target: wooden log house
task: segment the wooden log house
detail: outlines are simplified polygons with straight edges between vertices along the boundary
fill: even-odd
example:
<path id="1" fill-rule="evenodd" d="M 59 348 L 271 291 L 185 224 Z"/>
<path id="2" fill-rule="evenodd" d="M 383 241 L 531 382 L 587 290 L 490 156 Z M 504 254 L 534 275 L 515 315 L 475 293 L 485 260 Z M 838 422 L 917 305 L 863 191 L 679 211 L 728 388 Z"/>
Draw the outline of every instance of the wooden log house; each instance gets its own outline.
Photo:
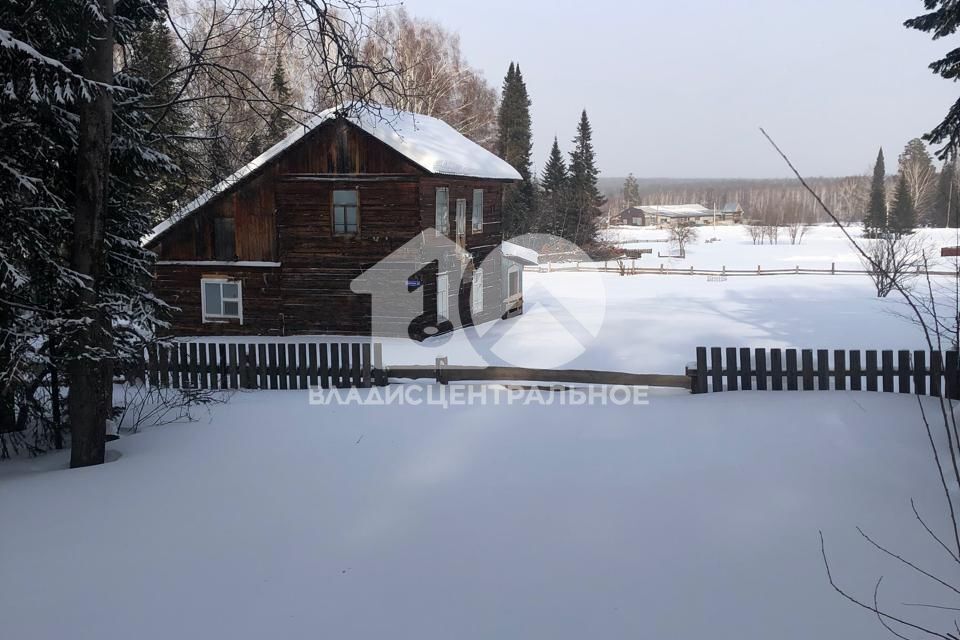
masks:
<path id="1" fill-rule="evenodd" d="M 408 319 L 373 323 L 370 297 L 351 290 L 353 280 L 430 229 L 446 236 L 468 255 L 459 287 L 446 276 L 441 259 L 431 277 L 421 283 L 424 315 L 448 316 L 451 305 L 460 310 L 460 325 L 483 323 L 522 312 L 522 259 L 500 255 L 503 186 L 521 178 L 508 164 L 435 118 L 382 108 L 358 113 L 340 107 L 320 114 L 157 227 L 143 242 L 158 255 L 154 285 L 156 295 L 178 309 L 172 316 L 172 335 L 215 335 L 370 334 L 374 325 L 388 335 L 409 335 Z M 416 256 L 410 256 L 408 279 L 422 266 Z"/>

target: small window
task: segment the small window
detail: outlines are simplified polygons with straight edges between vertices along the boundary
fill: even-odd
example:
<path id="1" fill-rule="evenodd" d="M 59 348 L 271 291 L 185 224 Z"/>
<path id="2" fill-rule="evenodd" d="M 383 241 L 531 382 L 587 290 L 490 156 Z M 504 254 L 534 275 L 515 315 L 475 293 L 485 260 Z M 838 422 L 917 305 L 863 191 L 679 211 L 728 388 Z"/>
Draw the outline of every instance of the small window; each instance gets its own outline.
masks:
<path id="1" fill-rule="evenodd" d="M 333 193 L 333 226 L 335 235 L 354 235 L 358 233 L 358 192 L 355 190 L 335 190 Z"/>
<path id="2" fill-rule="evenodd" d="M 437 277 L 437 310 L 438 322 L 449 319 L 449 283 L 447 274 L 439 274 Z"/>
<path id="3" fill-rule="evenodd" d="M 233 218 L 215 218 L 213 222 L 214 240 L 214 259 L 225 261 L 232 261 L 236 260 L 235 238 L 235 226 Z"/>
<path id="4" fill-rule="evenodd" d="M 449 233 L 449 189 L 446 187 L 440 187 L 436 189 L 436 213 L 435 228 L 438 235 L 445 235 Z"/>
<path id="5" fill-rule="evenodd" d="M 239 319 L 242 325 L 242 286 L 240 281 L 233 281 L 216 279 L 203 279 L 201 283 L 203 322 L 233 319 Z"/>
<path id="6" fill-rule="evenodd" d="M 481 232 L 483 225 L 483 189 L 473 189 L 472 216 L 472 232 Z"/>
<path id="7" fill-rule="evenodd" d="M 518 267 L 512 267 L 508 273 L 508 297 L 513 298 L 520 295 L 520 273 Z"/>
<path id="8" fill-rule="evenodd" d="M 471 306 L 473 314 L 480 314 L 483 310 L 483 273 L 482 269 L 478 269 L 473 273 L 471 297 Z"/>
<path id="9" fill-rule="evenodd" d="M 463 239 L 465 235 L 466 213 L 467 204 L 465 199 L 456 199 L 456 232 L 458 239 Z"/>

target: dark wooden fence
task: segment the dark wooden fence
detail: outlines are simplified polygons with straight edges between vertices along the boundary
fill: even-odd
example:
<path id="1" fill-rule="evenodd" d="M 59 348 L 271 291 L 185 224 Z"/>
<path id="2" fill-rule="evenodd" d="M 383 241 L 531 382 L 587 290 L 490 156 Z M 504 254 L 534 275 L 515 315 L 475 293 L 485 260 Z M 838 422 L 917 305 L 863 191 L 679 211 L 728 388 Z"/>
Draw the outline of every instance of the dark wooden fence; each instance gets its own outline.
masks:
<path id="1" fill-rule="evenodd" d="M 254 343 L 177 342 L 152 345 L 145 350 L 145 379 L 153 386 L 190 389 L 306 389 L 319 386 L 323 388 L 366 387 L 387 383 L 382 368 L 382 344 L 366 342 L 311 342 L 289 343 L 267 342 Z"/>
<path id="2" fill-rule="evenodd" d="M 884 351 L 740 348 L 697 347 L 696 366 L 687 368 L 691 390 L 696 393 L 742 390 L 863 390 L 939 396 L 960 400 L 960 364 L 957 351 Z"/>
<path id="3" fill-rule="evenodd" d="M 689 378 L 684 375 L 642 374 L 608 371 L 561 369 L 541 369 L 500 366 L 469 366 L 449 365 L 438 361 L 434 366 L 422 365 L 390 366 L 386 367 L 386 375 L 390 378 L 415 379 L 433 379 L 442 384 L 451 382 L 476 381 L 487 382 L 491 381 L 520 383 L 529 382 L 564 383 L 627 386 L 647 386 L 689 388 Z"/>

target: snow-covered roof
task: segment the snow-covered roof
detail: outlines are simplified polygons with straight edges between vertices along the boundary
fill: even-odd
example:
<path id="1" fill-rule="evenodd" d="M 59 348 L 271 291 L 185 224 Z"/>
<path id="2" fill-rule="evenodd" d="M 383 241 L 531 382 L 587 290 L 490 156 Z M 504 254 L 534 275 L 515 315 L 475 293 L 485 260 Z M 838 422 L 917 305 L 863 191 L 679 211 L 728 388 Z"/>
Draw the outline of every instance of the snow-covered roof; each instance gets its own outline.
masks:
<path id="1" fill-rule="evenodd" d="M 351 109 L 349 105 L 324 110 L 290 132 L 286 137 L 156 226 L 141 241 L 148 244 L 221 193 L 245 179 L 322 124 L 341 115 L 348 121 L 392 148 L 429 173 L 497 180 L 522 180 L 520 174 L 508 163 L 467 138 L 441 119 L 385 107 L 370 109 Z"/>
<path id="2" fill-rule="evenodd" d="M 501 242 L 501 251 L 503 256 L 515 262 L 523 264 L 535 265 L 539 264 L 539 254 L 533 250 L 507 241 Z"/>
<path id="3" fill-rule="evenodd" d="M 641 206 L 638 208 L 647 214 L 665 217 L 674 217 L 678 218 L 685 217 L 694 217 L 698 216 L 711 215 L 713 211 L 699 204 L 685 204 L 681 205 L 661 205 Z"/>

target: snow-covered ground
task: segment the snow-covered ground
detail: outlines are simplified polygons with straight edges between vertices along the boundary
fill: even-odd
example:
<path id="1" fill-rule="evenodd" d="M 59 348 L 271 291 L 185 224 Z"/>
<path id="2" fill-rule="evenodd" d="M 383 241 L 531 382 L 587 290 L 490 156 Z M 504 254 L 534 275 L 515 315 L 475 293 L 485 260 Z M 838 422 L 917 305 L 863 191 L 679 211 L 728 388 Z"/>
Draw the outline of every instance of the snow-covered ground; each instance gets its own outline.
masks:
<path id="1" fill-rule="evenodd" d="M 667 266 L 702 269 L 755 269 L 759 266 L 765 269 L 780 269 L 797 267 L 815 269 L 830 269 L 833 262 L 837 269 L 863 269 L 861 261 L 840 229 L 833 225 L 816 225 L 809 228 L 799 244 L 791 245 L 786 228 L 780 228 L 778 244 L 754 245 L 744 225 L 718 225 L 697 227 L 697 240 L 687 247 L 685 259 L 660 258 L 657 254 L 672 255 L 667 230 L 648 227 L 616 226 L 603 231 L 602 237 L 622 247 L 630 249 L 650 248 L 654 252 L 637 261 L 637 266 L 658 268 L 661 263 Z M 931 261 L 940 265 L 940 247 L 960 245 L 960 237 L 957 229 L 919 229 L 914 236 L 928 247 Z M 859 243 L 863 241 L 860 227 L 851 227 L 850 231 Z M 713 242 L 706 242 L 714 238 L 718 239 Z"/>
<path id="2" fill-rule="evenodd" d="M 856 527 L 931 569 L 952 566 L 912 516 L 911 497 L 939 530 L 944 503 L 914 397 L 861 392 L 744 392 L 701 395 L 653 390 L 643 406 L 578 406 L 541 404 L 544 395 L 524 395 L 510 405 L 310 406 L 305 392 L 242 392 L 193 423 L 148 429 L 110 444 L 112 463 L 66 472 L 66 454 L 0 463 L 0 637 L 9 638 L 333 637 L 338 638 L 819 638 L 872 639 L 884 633 L 875 619 L 830 590 L 820 556 L 818 530 L 823 530 L 837 580 L 869 602 L 878 576 L 885 576 L 879 599 L 898 612 L 930 620 L 944 611 L 902 607 L 903 602 L 955 603 L 868 545 Z M 524 316 L 426 342 L 385 340 L 386 364 L 428 363 L 445 354 L 453 364 L 481 364 L 494 357 L 518 364 L 680 374 L 698 345 L 830 348 L 922 348 L 920 332 L 901 316 L 896 299 L 877 300 L 867 276 L 733 277 L 718 283 L 701 276 L 526 273 Z M 690 247 L 690 256 L 728 265 L 800 261 L 840 262 L 850 251 L 829 238 L 828 228 L 816 228 L 801 246 L 756 247 L 731 234 L 718 242 Z M 573 350 L 562 311 L 574 313 L 583 329 Z"/>
<path id="3" fill-rule="evenodd" d="M 682 373 L 686 364 L 694 359 L 696 346 L 734 346 L 869 349 L 924 348 L 921 331 L 903 317 L 904 305 L 894 296 L 878 300 L 867 275 L 735 277 L 717 283 L 704 276 L 674 275 L 641 275 L 623 276 L 613 273 L 529 273 L 525 274 L 525 313 L 520 317 L 437 338 L 418 344 L 405 339 L 382 339 L 386 365 L 432 364 L 437 356 L 447 356 L 451 364 L 472 365 L 505 362 L 515 366 L 581 368 L 649 373 Z M 572 344 L 559 310 L 570 309 L 584 325 L 594 329 L 587 338 Z M 332 338 L 299 336 L 283 340 L 328 340 Z"/>
<path id="4" fill-rule="evenodd" d="M 13 639 L 324 638 L 688 638 L 872 639 L 884 635 L 874 617 L 844 601 L 829 588 L 821 560 L 818 530 L 823 529 L 836 578 L 855 593 L 870 600 L 877 577 L 885 576 L 880 600 L 909 615 L 938 613 L 901 607 L 901 602 L 953 603 L 948 594 L 931 590 L 858 537 L 856 526 L 928 567 L 948 571 L 950 564 L 912 517 L 909 498 L 939 526 L 943 503 L 914 399 L 893 394 L 744 392 L 698 396 L 652 394 L 649 406 L 595 407 L 490 406 L 478 408 L 309 406 L 304 392 L 240 392 L 201 422 L 150 429 L 108 445 L 122 457 L 96 469 L 50 471 L 67 463 L 65 454 L 0 465 L 0 636 Z"/>
<path id="5" fill-rule="evenodd" d="M 904 318 L 905 308 L 896 294 L 878 300 L 868 275 L 732 276 L 721 282 L 703 275 L 682 275 L 551 272 L 525 272 L 525 315 L 416 344 L 408 340 L 382 339 L 386 365 L 432 364 L 435 358 L 446 356 L 451 364 L 470 365 L 507 363 L 515 366 L 580 368 L 649 373 L 679 374 L 694 357 L 696 346 L 727 346 L 866 349 L 913 349 L 926 347 L 920 330 Z M 802 266 L 829 269 L 832 261 L 840 268 L 860 269 L 860 262 L 837 228 L 826 226 L 811 227 L 802 244 L 753 245 L 743 226 L 717 227 L 718 242 L 704 243 L 714 230 L 701 228 L 701 240 L 689 247 L 687 260 L 662 260 L 646 256 L 637 263 L 655 267 L 662 263 L 710 269 Z M 956 244 L 956 230 L 922 230 L 917 233 L 932 248 Z M 665 230 L 619 227 L 607 232 L 628 237 L 666 237 Z M 571 345 L 567 323 L 563 319 L 573 314 L 589 333 Z M 298 336 L 282 340 L 332 340 L 331 336 Z M 649 245 L 667 252 L 667 243 Z M 948 258 L 940 267 L 955 269 Z"/>

